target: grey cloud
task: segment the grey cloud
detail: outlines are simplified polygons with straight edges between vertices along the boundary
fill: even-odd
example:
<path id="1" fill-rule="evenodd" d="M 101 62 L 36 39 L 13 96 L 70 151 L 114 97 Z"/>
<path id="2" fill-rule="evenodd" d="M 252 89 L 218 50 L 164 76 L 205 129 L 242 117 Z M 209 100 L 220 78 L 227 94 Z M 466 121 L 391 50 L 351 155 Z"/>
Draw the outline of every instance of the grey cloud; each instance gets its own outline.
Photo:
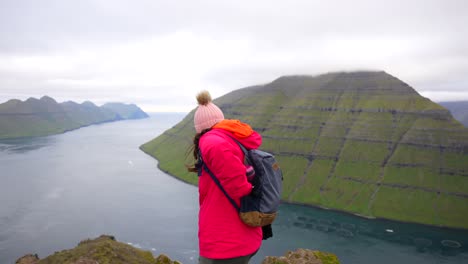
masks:
<path id="1" fill-rule="evenodd" d="M 444 34 L 466 32 L 464 25 L 467 8 L 464 1 L 421 1 L 381 1 L 303 1 L 219 1 L 215 0 L 205 1 L 103 1 L 83 0 L 79 1 L 55 0 L 36 1 L 32 0 L 12 0 L 0 2 L 0 32 L 4 38 L 0 47 L 4 50 L 25 49 L 58 48 L 62 45 L 71 45 L 75 42 L 106 43 L 163 34 L 180 30 L 189 30 L 213 36 L 246 36 L 267 44 L 274 40 L 285 42 L 300 42 L 304 38 L 309 41 L 327 34 L 347 34 L 352 35 L 379 34 L 383 35 L 401 33 L 414 34 L 422 31 L 431 34 Z"/>
<path id="2" fill-rule="evenodd" d="M 83 50 L 99 50 L 129 42 L 137 42 L 181 32 L 187 32 L 215 41 L 243 41 L 249 45 L 245 55 L 233 65 L 214 65 L 215 69 L 199 77 L 207 83 L 201 84 L 225 92 L 242 87 L 269 82 L 282 75 L 295 74 L 318 74 L 330 71 L 361 69 L 385 70 L 409 83 L 419 91 L 440 93 L 447 92 L 464 92 L 468 87 L 468 5 L 465 0 L 412 0 L 377 1 L 373 0 L 339 1 L 296 0 L 286 1 L 233 1 L 205 0 L 195 1 L 145 0 L 136 1 L 112 0 L 6 0 L 0 2 L 0 55 L 20 56 L 65 54 Z M 99 79 L 103 70 L 91 62 L 63 72 L 40 73 L 42 71 L 20 72 L 10 69 L 0 69 L 0 99 L 15 95 L 40 95 L 47 94 L 61 98 L 95 100 L 134 100 L 143 104 L 163 104 L 172 101 L 176 104 L 191 104 L 191 95 L 164 95 L 165 86 L 159 90 L 157 81 L 153 88 L 124 86 L 114 87 L 86 87 L 74 85 L 52 86 L 47 81 L 57 79 L 78 80 Z M 378 57 L 366 50 L 353 57 L 339 57 L 340 52 L 353 49 L 346 47 L 348 40 L 371 41 L 380 39 L 402 41 L 408 51 L 400 51 L 396 45 L 378 49 Z M 200 87 L 184 88 L 187 92 Z M 135 97 L 128 91 L 136 91 Z"/>

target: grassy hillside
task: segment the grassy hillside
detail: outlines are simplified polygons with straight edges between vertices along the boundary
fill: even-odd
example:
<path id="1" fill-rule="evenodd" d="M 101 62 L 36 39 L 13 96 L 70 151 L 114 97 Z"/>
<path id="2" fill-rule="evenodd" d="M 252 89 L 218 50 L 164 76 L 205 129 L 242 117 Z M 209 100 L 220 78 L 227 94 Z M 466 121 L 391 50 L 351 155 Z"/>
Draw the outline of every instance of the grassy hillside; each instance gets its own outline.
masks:
<path id="1" fill-rule="evenodd" d="M 41 136 L 61 133 L 88 125 L 119 120 L 123 119 L 120 114 L 107 108 L 99 107 L 89 101 L 79 104 L 69 101 L 60 104 L 50 97 L 45 96 L 39 99 L 30 98 L 25 101 L 15 100 L 10 100 L 0 105 L 0 139 Z"/>
<path id="2" fill-rule="evenodd" d="M 455 101 L 453 102 L 440 102 L 439 104 L 443 106 L 449 110 L 452 114 L 454 118 L 461 122 L 465 127 L 468 127 L 468 101 Z"/>
<path id="3" fill-rule="evenodd" d="M 263 135 L 264 140 L 261 148 L 276 155 L 284 172 L 284 201 L 314 205 L 346 211 L 370 217 L 378 217 L 433 225 L 468 228 L 468 130 L 455 120 L 445 108 L 422 97 L 407 84 L 384 72 L 355 72 L 351 73 L 332 73 L 315 77 L 305 76 L 282 77 L 269 84 L 237 90 L 215 100 L 228 118 L 239 119 L 249 123 Z M 194 134 L 192 111 L 178 124 L 153 140 L 141 146 L 142 150 L 157 158 L 161 169 L 190 183 L 197 184 L 197 175 L 186 172 L 184 164 L 192 162 L 187 152 Z"/>

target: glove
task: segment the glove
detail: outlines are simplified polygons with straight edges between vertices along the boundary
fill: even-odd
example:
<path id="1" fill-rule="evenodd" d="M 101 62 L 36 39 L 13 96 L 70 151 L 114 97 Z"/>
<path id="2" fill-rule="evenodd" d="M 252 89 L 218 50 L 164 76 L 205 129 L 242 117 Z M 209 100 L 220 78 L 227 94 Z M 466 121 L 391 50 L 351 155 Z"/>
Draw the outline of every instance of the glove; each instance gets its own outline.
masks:
<path id="1" fill-rule="evenodd" d="M 260 175 L 257 174 L 254 178 L 253 176 L 252 183 L 251 181 L 253 187 L 251 195 L 252 194 L 254 196 L 259 196 L 261 193 L 261 179 Z"/>
<path id="2" fill-rule="evenodd" d="M 271 224 L 264 226 L 262 226 L 263 237 L 262 240 L 266 240 L 271 237 L 273 237 L 272 228 Z"/>

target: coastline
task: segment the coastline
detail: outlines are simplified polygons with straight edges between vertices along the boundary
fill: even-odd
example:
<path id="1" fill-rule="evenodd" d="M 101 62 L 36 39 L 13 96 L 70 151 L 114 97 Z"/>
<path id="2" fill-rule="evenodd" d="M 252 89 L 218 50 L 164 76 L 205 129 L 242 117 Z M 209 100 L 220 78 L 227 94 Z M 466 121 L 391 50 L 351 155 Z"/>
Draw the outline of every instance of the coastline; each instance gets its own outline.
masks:
<path id="1" fill-rule="evenodd" d="M 140 145 L 139 148 L 143 153 L 154 159 L 158 162 L 157 167 L 158 169 L 166 174 L 171 177 L 179 181 L 192 186 L 197 187 L 199 186 L 195 184 L 178 177 L 175 175 L 165 170 L 160 167 L 160 162 L 157 158 L 153 156 L 149 153 L 145 151 L 142 147 L 142 145 Z"/>
<path id="2" fill-rule="evenodd" d="M 64 134 L 68 132 L 91 126 L 121 121 L 128 120 L 139 120 L 137 119 L 125 119 L 122 118 L 118 119 L 103 121 L 98 122 L 80 126 L 75 128 L 69 129 L 64 130 L 64 131 L 42 135 L 29 136 L 13 137 L 0 138 L 0 142 L 4 141 L 13 140 L 29 139 L 36 138 L 46 137 L 56 135 Z M 144 118 L 148 118 L 150 117 L 146 117 Z"/>
<path id="3" fill-rule="evenodd" d="M 342 210 L 333 208 L 329 208 L 318 205 L 308 204 L 296 202 L 286 201 L 281 200 L 281 203 L 306 207 L 327 211 L 331 211 L 345 215 L 352 216 L 369 220 L 383 221 L 396 222 L 394 223 L 408 224 L 419 225 L 434 228 L 444 229 L 452 231 L 464 231 L 464 232 L 468 231 L 468 228 L 454 227 L 434 225 L 426 224 L 417 222 L 405 221 L 387 218 L 381 217 L 368 216 L 360 214 Z"/>

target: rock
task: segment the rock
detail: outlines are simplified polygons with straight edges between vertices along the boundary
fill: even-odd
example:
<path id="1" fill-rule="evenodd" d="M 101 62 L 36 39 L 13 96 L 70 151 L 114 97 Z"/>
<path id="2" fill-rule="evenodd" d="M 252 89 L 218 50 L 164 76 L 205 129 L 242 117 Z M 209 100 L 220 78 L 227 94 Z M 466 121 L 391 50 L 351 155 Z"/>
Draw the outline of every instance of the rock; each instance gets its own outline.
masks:
<path id="1" fill-rule="evenodd" d="M 155 258 L 150 251 L 141 250 L 124 243 L 118 242 L 113 236 L 103 235 L 94 239 L 87 239 L 82 241 L 73 249 L 59 251 L 45 258 L 41 259 L 36 255 L 29 254 L 22 257 L 16 261 L 16 264 L 100 264 L 104 263 L 121 264 L 180 264 L 179 262 L 173 261 L 165 255 L 161 255 Z"/>
<path id="2" fill-rule="evenodd" d="M 17 259 L 16 264 L 101 264 L 105 263 L 120 264 L 181 264 L 180 262 L 171 260 L 167 255 L 162 254 L 156 257 L 149 251 L 145 251 L 117 241 L 113 236 L 106 235 L 102 235 L 94 239 L 87 239 L 82 241 L 73 249 L 59 251 L 43 259 L 39 259 L 38 254 L 29 254 Z M 266 257 L 261 264 L 339 264 L 339 260 L 335 255 L 318 251 L 314 251 L 306 249 L 299 249 L 287 252 L 285 256 L 277 257 Z"/>
<path id="3" fill-rule="evenodd" d="M 36 264 L 39 260 L 39 258 L 37 254 L 29 254 L 22 257 L 15 262 L 17 264 Z"/>
<path id="4" fill-rule="evenodd" d="M 74 264 L 99 264 L 99 262 L 95 260 L 85 257 L 81 257 L 83 258 L 80 258 L 76 261 L 72 263 Z"/>
<path id="5" fill-rule="evenodd" d="M 336 255 L 328 253 L 318 251 L 314 251 L 307 249 L 298 249 L 295 251 L 290 251 L 285 254 L 285 256 L 278 257 L 274 257 L 268 256 L 263 260 L 262 264 L 338 264 L 340 263 Z"/>
<path id="6" fill-rule="evenodd" d="M 160 264 L 181 264 L 177 261 L 173 261 L 167 256 L 163 254 L 159 255 L 156 259 L 157 263 Z"/>

